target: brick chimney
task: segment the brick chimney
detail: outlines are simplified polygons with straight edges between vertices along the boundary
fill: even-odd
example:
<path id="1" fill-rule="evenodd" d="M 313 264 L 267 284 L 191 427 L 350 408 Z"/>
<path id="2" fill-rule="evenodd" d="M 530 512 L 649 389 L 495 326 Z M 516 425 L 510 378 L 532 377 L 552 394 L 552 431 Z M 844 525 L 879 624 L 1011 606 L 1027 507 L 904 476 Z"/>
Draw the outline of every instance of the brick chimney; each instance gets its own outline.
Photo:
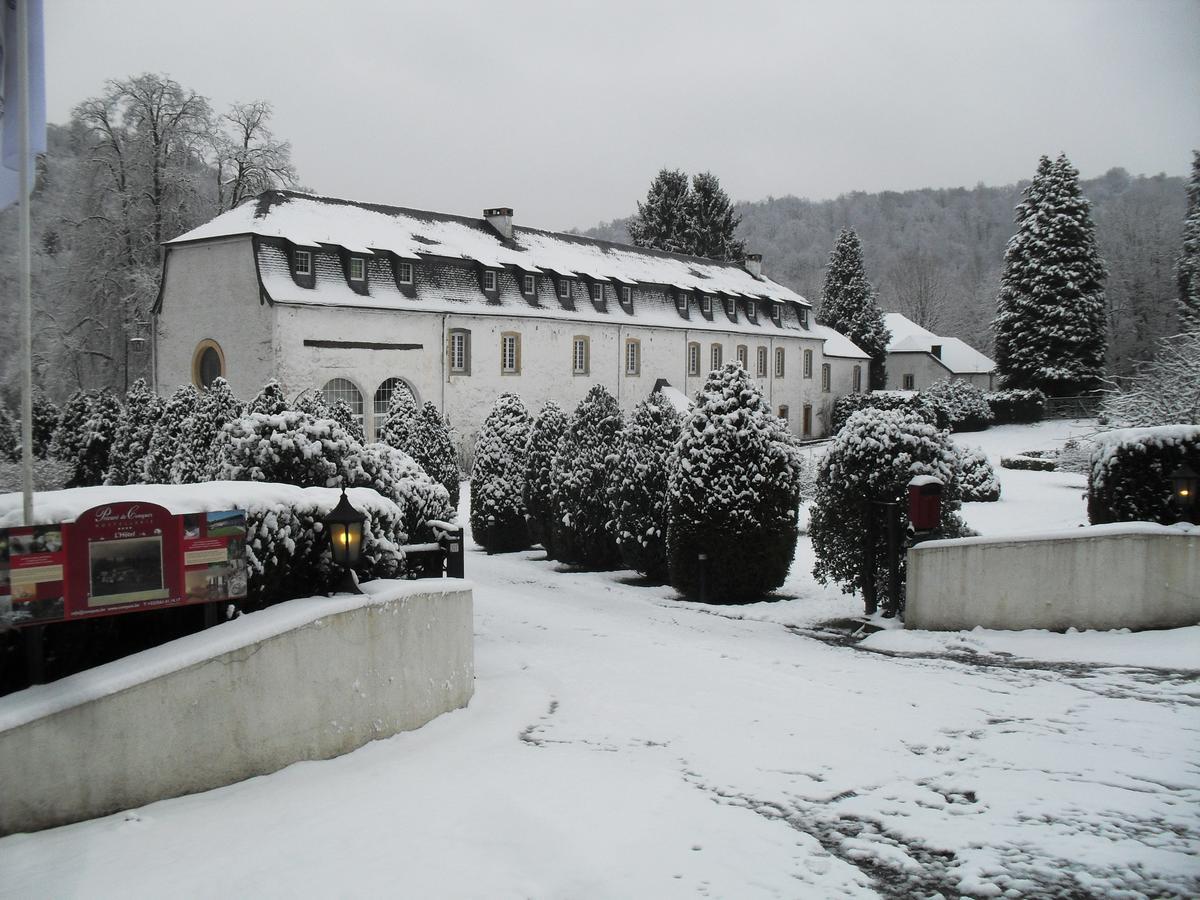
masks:
<path id="1" fill-rule="evenodd" d="M 505 207 L 489 208 L 484 210 L 484 217 L 500 236 L 507 240 L 513 240 L 513 209 Z"/>
<path id="2" fill-rule="evenodd" d="M 762 254 L 756 253 L 746 253 L 743 262 L 744 267 L 750 274 L 756 278 L 762 278 Z"/>

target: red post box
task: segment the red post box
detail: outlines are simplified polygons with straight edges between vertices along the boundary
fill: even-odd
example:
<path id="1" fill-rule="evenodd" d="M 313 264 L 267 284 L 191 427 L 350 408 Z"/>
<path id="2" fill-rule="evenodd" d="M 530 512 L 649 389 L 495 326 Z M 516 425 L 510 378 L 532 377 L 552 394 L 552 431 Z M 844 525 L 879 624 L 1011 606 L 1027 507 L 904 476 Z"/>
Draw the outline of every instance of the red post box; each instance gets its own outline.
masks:
<path id="1" fill-rule="evenodd" d="M 940 520 L 943 485 L 940 479 L 933 476 L 914 476 L 908 484 L 909 520 L 914 530 L 919 532 L 936 530 L 939 526 Z"/>

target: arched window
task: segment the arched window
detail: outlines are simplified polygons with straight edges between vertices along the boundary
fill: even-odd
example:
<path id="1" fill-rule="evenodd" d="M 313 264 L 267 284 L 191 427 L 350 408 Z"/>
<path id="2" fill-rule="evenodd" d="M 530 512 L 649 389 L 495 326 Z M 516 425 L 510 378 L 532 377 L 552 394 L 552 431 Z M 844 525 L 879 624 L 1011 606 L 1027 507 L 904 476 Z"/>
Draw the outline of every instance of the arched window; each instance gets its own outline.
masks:
<path id="1" fill-rule="evenodd" d="M 206 339 L 199 343 L 194 353 L 192 368 L 193 384 L 202 389 L 207 389 L 217 377 L 225 377 L 225 362 L 223 352 L 218 343 L 210 339 Z"/>
<path id="2" fill-rule="evenodd" d="M 360 427 L 364 427 L 364 400 L 362 394 L 354 383 L 344 378 L 334 378 L 325 384 L 322 391 L 325 402 L 331 406 L 339 400 L 343 400 L 348 404 Z"/>

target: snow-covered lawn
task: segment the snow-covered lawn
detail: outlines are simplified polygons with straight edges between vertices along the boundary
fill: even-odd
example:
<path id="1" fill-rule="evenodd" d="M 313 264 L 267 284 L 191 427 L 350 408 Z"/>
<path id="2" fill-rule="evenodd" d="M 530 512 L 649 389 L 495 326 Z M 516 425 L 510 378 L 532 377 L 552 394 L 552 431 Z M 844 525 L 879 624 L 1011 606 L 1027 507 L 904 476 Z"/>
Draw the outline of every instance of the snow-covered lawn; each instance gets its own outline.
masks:
<path id="1" fill-rule="evenodd" d="M 468 575 L 476 582 L 477 692 L 468 708 L 335 760 L 298 764 L 274 775 L 64 828 L 0 839 L 0 895 L 16 897 L 118 896 L 707 897 L 976 896 L 1195 896 L 1200 893 L 1200 683 L 1200 627 L 1159 634 L 972 633 L 939 636 L 889 632 L 852 645 L 823 633 L 819 623 L 859 613 L 860 601 L 812 583 L 810 545 L 803 539 L 780 601 L 723 609 L 676 601 L 670 588 L 641 586 L 629 573 L 571 573 L 533 553 L 467 556 Z M 1082 476 L 1003 471 L 1003 501 L 968 507 L 967 520 L 985 534 L 1083 522 Z M 1071 425 L 1052 423 L 963 436 L 990 456 L 1054 445 Z"/>

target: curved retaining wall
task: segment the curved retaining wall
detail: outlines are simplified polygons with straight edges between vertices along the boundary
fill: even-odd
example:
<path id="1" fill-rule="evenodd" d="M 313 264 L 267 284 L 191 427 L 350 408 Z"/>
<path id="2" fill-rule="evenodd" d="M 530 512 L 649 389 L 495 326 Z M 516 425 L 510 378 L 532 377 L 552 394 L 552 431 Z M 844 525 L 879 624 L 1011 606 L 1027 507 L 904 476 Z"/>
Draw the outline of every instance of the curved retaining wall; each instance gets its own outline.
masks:
<path id="1" fill-rule="evenodd" d="M 90 818 L 176 796 L 207 790 L 277 770 L 297 761 L 336 757 L 373 740 L 420 727 L 441 713 L 465 706 L 473 694 L 473 625 L 471 584 L 458 580 L 365 583 L 366 596 L 294 600 L 89 671 L 0 699 L 0 834 L 35 830 Z"/>
<path id="2" fill-rule="evenodd" d="M 932 541 L 914 547 L 908 553 L 905 627 L 932 630 L 996 629 L 1154 629 L 1194 625 L 1200 622 L 1200 526 L 1164 526 L 1147 523 L 1118 523 L 1042 534 Z"/>

